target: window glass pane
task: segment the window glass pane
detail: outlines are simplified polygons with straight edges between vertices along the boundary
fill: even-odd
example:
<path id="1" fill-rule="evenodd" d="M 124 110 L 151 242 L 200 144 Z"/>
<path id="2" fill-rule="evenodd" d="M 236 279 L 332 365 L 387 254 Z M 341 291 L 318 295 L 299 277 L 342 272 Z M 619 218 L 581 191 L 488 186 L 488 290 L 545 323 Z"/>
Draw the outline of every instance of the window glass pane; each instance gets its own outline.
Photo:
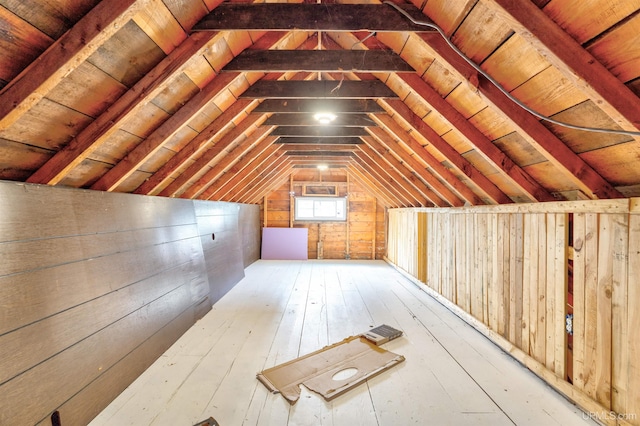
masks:
<path id="1" fill-rule="evenodd" d="M 315 201 L 314 209 L 314 213 L 315 217 L 328 217 L 333 218 L 337 217 L 336 214 L 337 209 L 336 208 L 336 200 L 324 200 L 320 201 Z"/>
<path id="2" fill-rule="evenodd" d="M 314 217 L 314 202 L 311 198 L 311 200 L 300 199 L 296 199 L 296 215 L 298 218 L 311 219 Z"/>
<path id="3" fill-rule="evenodd" d="M 295 220 L 320 221 L 346 221 L 346 197 L 296 197 L 294 206 Z"/>

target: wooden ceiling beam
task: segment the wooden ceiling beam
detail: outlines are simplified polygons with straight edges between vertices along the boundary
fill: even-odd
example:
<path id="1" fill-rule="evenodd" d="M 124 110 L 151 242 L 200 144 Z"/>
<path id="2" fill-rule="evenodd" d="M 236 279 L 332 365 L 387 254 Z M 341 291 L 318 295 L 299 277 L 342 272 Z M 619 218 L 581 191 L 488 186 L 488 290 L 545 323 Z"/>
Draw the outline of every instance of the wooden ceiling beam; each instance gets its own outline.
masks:
<path id="1" fill-rule="evenodd" d="M 5 130 L 20 119 L 20 118 L 43 98 L 80 64 L 92 55 L 98 48 L 118 31 L 140 11 L 149 6 L 150 0 L 105 0 L 97 3 L 95 7 L 87 13 L 68 31 L 57 40 L 22 72 L 0 91 L 0 131 Z M 196 37 L 196 39 L 209 39 L 214 35 L 203 37 Z"/>
<path id="2" fill-rule="evenodd" d="M 532 2 L 521 2 L 517 0 L 490 0 L 485 3 L 544 57 L 563 74 L 566 79 L 580 89 L 589 97 L 623 129 L 634 131 L 640 130 L 640 98 L 567 33 Z M 640 137 L 635 137 L 636 141 L 640 141 Z M 590 122 L 583 124 L 589 126 Z"/>
<path id="3" fill-rule="evenodd" d="M 318 125 L 318 120 L 314 118 L 314 114 L 306 114 L 302 113 L 298 114 L 277 113 L 270 116 L 265 123 L 265 125 L 300 126 L 313 126 Z M 361 127 L 374 126 L 378 125 L 365 114 L 343 114 L 341 115 L 337 115 L 335 120 L 325 126 L 330 127 L 334 126 L 347 127 Z"/>
<path id="4" fill-rule="evenodd" d="M 329 126 L 317 125 L 315 126 L 279 126 L 273 130 L 272 135 L 277 136 L 299 137 L 304 138 L 324 138 L 329 139 L 333 138 L 354 137 L 364 136 L 368 135 L 367 131 L 362 127 L 349 127 Z"/>
<path id="5" fill-rule="evenodd" d="M 487 198 L 498 204 L 506 204 L 514 202 L 508 196 L 481 172 L 468 160 L 456 150 L 407 106 L 402 102 L 393 102 L 387 104 L 391 110 L 395 113 L 394 117 L 398 118 L 409 125 L 411 129 L 419 134 L 427 140 L 432 146 L 436 150 L 446 158 L 452 166 L 456 168 L 460 173 L 466 175 Z M 440 112 L 435 106 L 432 110 Z M 447 119 L 444 115 L 447 111 L 442 114 L 445 119 Z M 384 117 L 383 120 L 390 121 Z M 484 156 L 482 152 L 479 155 Z M 530 201 L 536 201 L 535 198 Z"/>
<path id="6" fill-rule="evenodd" d="M 392 118 L 385 114 L 378 115 L 370 115 L 392 135 L 399 139 L 405 144 L 423 161 L 432 169 L 434 174 L 444 182 L 456 193 L 467 202 L 472 205 L 480 205 L 484 204 L 483 200 L 479 197 L 454 174 L 442 164 L 408 133 Z M 371 128 L 372 133 L 379 134 L 376 128 Z M 445 141 L 441 141 L 445 144 L 450 147 Z"/>
<path id="7" fill-rule="evenodd" d="M 338 138 L 334 137 L 320 138 L 298 137 L 281 137 L 275 142 L 278 144 L 287 144 L 310 145 L 325 145 L 332 144 L 355 145 L 363 143 L 360 137 L 346 137 Z"/>
<path id="8" fill-rule="evenodd" d="M 459 57 L 441 37 L 422 37 L 441 59 L 448 63 L 452 70 L 456 72 L 468 81 L 476 82 L 478 92 L 486 103 L 504 116 L 527 141 L 546 159 L 552 164 L 579 189 L 591 198 L 600 198 L 607 199 L 625 197 L 618 191 L 559 138 L 532 115 L 518 106 L 501 92 L 496 86 L 480 75 L 467 63 Z"/>
<path id="9" fill-rule="evenodd" d="M 256 150 L 252 150 L 247 157 L 220 177 L 214 184 L 216 189 L 212 191 L 207 190 L 208 200 L 221 200 L 242 183 L 246 184 L 247 176 L 253 175 L 254 176 L 258 174 L 261 167 L 263 170 L 285 154 L 278 146 L 272 145 L 256 156 Z"/>
<path id="10" fill-rule="evenodd" d="M 230 3 L 222 3 L 214 9 L 192 28 L 195 31 L 228 30 L 294 30 L 317 31 L 359 31 L 363 30 L 383 32 L 390 31 L 433 31 L 428 28 L 414 24 L 386 5 L 378 4 L 337 4 L 333 3 L 311 4 L 307 3 L 297 4 L 264 3 L 256 4 Z M 400 7 L 416 19 L 429 20 L 419 9 L 412 5 L 401 5 Z"/>
<path id="11" fill-rule="evenodd" d="M 420 194 L 429 201 L 429 204 L 447 208 L 449 204 L 443 200 L 416 175 L 413 170 L 404 163 L 396 158 L 392 153 L 392 151 L 383 146 L 371 136 L 365 139 L 366 144 L 358 146 L 359 148 L 373 159 L 380 158 L 385 164 L 381 165 L 387 170 L 397 172 L 402 179 L 409 185 L 415 189 Z"/>
<path id="12" fill-rule="evenodd" d="M 313 168 L 318 168 L 319 163 L 318 159 L 311 156 L 310 157 L 298 156 L 288 156 L 289 159 L 295 167 L 300 168 L 298 167 Z M 323 163 L 327 166 L 327 169 L 342 168 L 353 161 L 354 156 L 353 152 L 348 156 L 335 157 L 330 160 L 331 162 L 327 164 Z"/>
<path id="13" fill-rule="evenodd" d="M 284 149 L 286 151 L 322 151 L 326 150 L 331 151 L 340 151 L 353 152 L 355 147 L 351 145 L 343 144 L 326 144 L 322 145 L 310 144 L 281 144 L 281 149 Z"/>
<path id="14" fill-rule="evenodd" d="M 273 145 L 275 138 L 266 137 L 237 158 L 233 158 L 232 164 L 224 169 L 221 174 L 209 182 L 206 188 L 201 193 L 198 198 L 206 200 L 210 198 L 221 186 L 225 184 L 234 176 L 242 171 L 254 160 L 260 155 L 270 148 L 275 152 L 278 148 Z"/>
<path id="15" fill-rule="evenodd" d="M 385 111 L 374 101 L 369 99 L 324 99 L 320 100 L 298 99 L 266 99 L 256 108 L 255 112 L 264 113 L 301 113 L 312 114 L 320 112 L 330 112 L 336 114 L 349 114 L 353 113 L 357 114 L 383 112 Z"/>
<path id="16" fill-rule="evenodd" d="M 27 182 L 55 185 L 63 179 L 77 166 L 88 157 L 112 135 L 119 130 L 122 124 L 137 113 L 145 104 L 160 94 L 165 88 L 166 81 L 180 71 L 191 58 L 206 49 L 212 39 L 212 33 L 205 37 L 198 33 L 189 37 L 174 50 L 99 116 L 27 179 Z"/>
<path id="17" fill-rule="evenodd" d="M 425 187 L 423 192 L 428 199 L 435 205 L 441 207 L 446 207 L 450 206 L 454 207 L 461 206 L 465 203 L 457 197 L 457 196 L 423 167 L 421 163 L 414 158 L 403 148 L 398 144 L 389 136 L 383 139 L 373 136 L 363 138 L 367 145 L 377 152 L 380 156 L 393 164 L 396 169 L 401 166 L 416 176 Z M 448 200 L 454 200 L 453 203 Z"/>
<path id="18" fill-rule="evenodd" d="M 199 158 L 178 176 L 175 180 L 159 193 L 159 195 L 168 197 L 179 196 L 192 182 L 199 175 L 216 159 L 216 157 L 223 153 L 226 148 L 246 137 L 246 134 L 252 132 L 252 127 L 256 127 L 261 125 L 265 117 L 253 114 L 245 118 L 204 152 Z"/>
<path id="19" fill-rule="evenodd" d="M 201 155 L 203 151 L 207 148 L 211 141 L 217 134 L 226 130 L 233 125 L 235 121 L 247 115 L 247 111 L 256 106 L 258 102 L 249 100 L 238 100 L 213 121 L 202 131 L 144 182 L 133 192 L 137 194 L 152 195 L 165 184 L 168 179 L 187 162 Z"/>
<path id="20" fill-rule="evenodd" d="M 347 81 L 313 80 L 303 81 L 289 80 L 275 81 L 259 80 L 239 96 L 240 98 L 271 99 L 308 99 L 323 98 L 340 99 L 395 98 L 398 96 L 382 82 L 377 80 L 365 81 Z"/>
<path id="21" fill-rule="evenodd" d="M 226 72 L 284 72 L 288 71 L 309 72 L 349 72 L 349 71 L 366 73 L 389 72 L 414 72 L 416 71 L 399 56 L 392 52 L 382 51 L 342 50 L 245 50 L 227 64 L 221 71 Z"/>

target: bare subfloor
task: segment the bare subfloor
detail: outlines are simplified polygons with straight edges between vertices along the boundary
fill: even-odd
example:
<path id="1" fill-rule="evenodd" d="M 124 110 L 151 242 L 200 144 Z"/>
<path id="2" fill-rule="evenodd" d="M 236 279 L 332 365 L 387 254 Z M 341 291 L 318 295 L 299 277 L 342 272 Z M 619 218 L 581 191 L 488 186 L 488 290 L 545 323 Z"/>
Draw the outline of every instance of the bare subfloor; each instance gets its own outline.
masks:
<path id="1" fill-rule="evenodd" d="M 246 269 L 246 276 L 173 346 L 93 421 L 91 425 L 154 425 L 189 426 L 212 416 L 223 426 L 252 425 L 365 425 L 573 425 L 592 424 L 583 413 L 497 347 L 382 261 L 313 261 L 258 261 Z M 269 393 L 254 375 L 261 370 L 308 353 L 383 323 L 404 331 L 403 336 L 384 345 L 386 349 L 405 356 L 405 361 L 330 402 L 303 388 L 300 400 L 292 407 L 279 395 Z"/>

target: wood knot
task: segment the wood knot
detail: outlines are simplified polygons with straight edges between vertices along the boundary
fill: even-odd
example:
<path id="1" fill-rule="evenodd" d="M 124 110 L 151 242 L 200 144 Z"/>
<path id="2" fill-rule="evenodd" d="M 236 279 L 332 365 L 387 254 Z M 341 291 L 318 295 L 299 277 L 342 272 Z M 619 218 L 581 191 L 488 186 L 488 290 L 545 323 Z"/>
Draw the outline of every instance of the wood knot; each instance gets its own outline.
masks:
<path id="1" fill-rule="evenodd" d="M 579 252 L 581 251 L 584 245 L 584 240 L 581 238 L 577 238 L 574 242 L 574 251 Z"/>

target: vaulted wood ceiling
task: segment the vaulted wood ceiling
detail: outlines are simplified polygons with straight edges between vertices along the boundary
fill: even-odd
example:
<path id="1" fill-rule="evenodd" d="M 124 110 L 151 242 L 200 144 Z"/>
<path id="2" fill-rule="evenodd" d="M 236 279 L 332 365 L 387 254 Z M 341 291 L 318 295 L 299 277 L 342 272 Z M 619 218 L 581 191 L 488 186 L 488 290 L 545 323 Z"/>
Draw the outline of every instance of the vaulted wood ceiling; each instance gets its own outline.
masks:
<path id="1" fill-rule="evenodd" d="M 315 166 L 321 162 L 342 170 L 370 191 L 385 206 L 455 206 L 640 195 L 640 0 L 414 0 L 410 3 L 341 4 L 333 1 L 257 4 L 211 0 L 0 0 L 0 179 L 143 194 L 256 203 L 298 168 Z M 319 123 L 313 118 L 314 112 L 331 112 L 337 117 L 329 125 Z M 475 69 L 454 48 L 480 66 Z"/>

